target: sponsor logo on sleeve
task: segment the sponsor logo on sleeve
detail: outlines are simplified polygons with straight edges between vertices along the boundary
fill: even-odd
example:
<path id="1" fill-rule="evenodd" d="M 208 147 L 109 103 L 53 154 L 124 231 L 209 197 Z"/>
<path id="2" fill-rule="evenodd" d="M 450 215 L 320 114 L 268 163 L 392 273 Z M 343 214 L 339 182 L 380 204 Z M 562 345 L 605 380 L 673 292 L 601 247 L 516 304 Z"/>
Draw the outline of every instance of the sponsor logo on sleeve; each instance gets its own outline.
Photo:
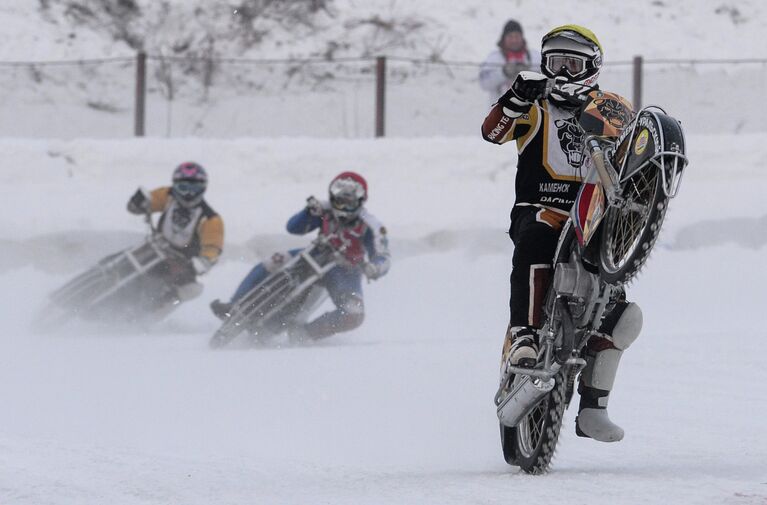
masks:
<path id="1" fill-rule="evenodd" d="M 504 133 L 507 129 L 512 119 L 507 116 L 503 115 L 497 124 L 493 129 L 488 135 L 488 140 L 494 140 L 500 135 Z"/>

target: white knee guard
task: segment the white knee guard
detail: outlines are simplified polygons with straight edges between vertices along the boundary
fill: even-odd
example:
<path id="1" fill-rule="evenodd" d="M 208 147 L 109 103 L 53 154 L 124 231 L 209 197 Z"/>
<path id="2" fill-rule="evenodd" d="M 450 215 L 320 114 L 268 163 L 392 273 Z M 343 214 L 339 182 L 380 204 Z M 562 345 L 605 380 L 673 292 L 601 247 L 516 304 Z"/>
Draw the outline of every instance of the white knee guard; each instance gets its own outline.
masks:
<path id="1" fill-rule="evenodd" d="M 270 257 L 263 261 L 263 265 L 267 272 L 272 273 L 280 269 L 285 263 L 291 259 L 290 251 L 280 251 L 272 254 Z"/>
<path id="2" fill-rule="evenodd" d="M 203 285 L 197 282 L 192 282 L 176 287 L 176 291 L 180 302 L 191 300 L 199 296 L 202 292 L 204 288 Z"/>
<path id="3" fill-rule="evenodd" d="M 621 351 L 627 349 L 638 337 L 641 331 L 643 320 L 642 312 L 639 306 L 635 303 L 631 302 L 625 308 L 619 316 L 611 332 L 612 341 L 614 346 Z"/>
<path id="4" fill-rule="evenodd" d="M 346 297 L 339 303 L 338 308 L 342 310 L 348 314 L 359 315 L 364 315 L 364 303 L 361 297 L 355 295 L 351 295 Z"/>

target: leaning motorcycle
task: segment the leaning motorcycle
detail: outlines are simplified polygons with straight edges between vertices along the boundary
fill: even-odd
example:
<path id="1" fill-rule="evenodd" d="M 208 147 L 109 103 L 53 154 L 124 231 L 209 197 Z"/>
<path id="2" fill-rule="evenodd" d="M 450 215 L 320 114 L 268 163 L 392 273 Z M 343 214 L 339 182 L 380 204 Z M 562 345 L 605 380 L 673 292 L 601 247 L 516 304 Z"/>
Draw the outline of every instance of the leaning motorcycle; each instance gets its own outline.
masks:
<path id="1" fill-rule="evenodd" d="M 677 195 L 687 162 L 685 138 L 680 123 L 658 106 L 645 107 L 635 114 L 618 95 L 592 90 L 584 96 L 579 121 L 584 134 L 587 172 L 559 239 L 553 262 L 553 280 L 545 301 L 543 325 L 539 333 L 540 349 L 535 367 L 514 367 L 507 362 L 495 400 L 505 461 L 531 474 L 545 473 L 549 468 L 559 435 L 564 413 L 572 397 L 578 374 L 586 365 L 583 353 L 589 339 L 596 334 L 625 297 L 623 285 L 633 279 L 645 263 L 658 237 L 670 200 Z"/>
<path id="2" fill-rule="evenodd" d="M 223 348 L 244 333 L 250 345 L 265 344 L 272 338 L 282 333 L 290 331 L 306 321 L 311 314 L 326 298 L 327 294 L 321 282 L 327 273 L 340 264 L 345 264 L 342 253 L 333 247 L 328 237 L 320 235 L 311 245 L 294 256 L 238 300 L 230 309 L 229 315 L 210 340 L 210 348 Z"/>
<path id="3" fill-rule="evenodd" d="M 42 331 L 54 329 L 73 318 L 121 323 L 146 322 L 161 318 L 178 304 L 177 294 L 174 279 L 194 277 L 194 271 L 189 259 L 173 247 L 153 226 L 151 218 L 146 216 L 150 232 L 143 243 L 104 258 L 91 268 L 76 277 L 49 295 L 48 303 L 35 321 L 35 327 Z"/>

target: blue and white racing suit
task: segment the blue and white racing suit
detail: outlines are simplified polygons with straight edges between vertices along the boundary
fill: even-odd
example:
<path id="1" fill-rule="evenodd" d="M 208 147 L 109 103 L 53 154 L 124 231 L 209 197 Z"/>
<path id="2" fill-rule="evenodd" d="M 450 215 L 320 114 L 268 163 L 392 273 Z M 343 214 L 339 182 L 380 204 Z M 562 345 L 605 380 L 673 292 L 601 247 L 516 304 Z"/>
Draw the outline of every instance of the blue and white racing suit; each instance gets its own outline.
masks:
<path id="1" fill-rule="evenodd" d="M 324 212 L 320 216 L 311 214 L 307 208 L 302 210 L 289 219 L 286 230 L 292 234 L 303 235 L 316 230 L 327 237 L 330 244 L 345 256 L 347 264 L 336 266 L 325 275 L 322 282 L 337 309 L 326 313 L 306 325 L 307 336 L 313 338 L 322 338 L 339 332 L 348 331 L 358 327 L 364 319 L 364 309 L 362 287 L 362 267 L 366 262 L 371 265 L 376 278 L 386 274 L 390 265 L 390 256 L 386 229 L 369 213 L 363 208 L 358 219 L 348 224 L 342 224 L 332 214 L 327 203 L 323 203 Z M 251 290 L 268 276 L 270 272 L 277 270 L 287 258 L 286 255 L 295 256 L 304 249 L 293 249 L 285 253 L 275 253 L 270 259 L 255 266 L 239 286 L 231 300 L 234 303 Z"/>

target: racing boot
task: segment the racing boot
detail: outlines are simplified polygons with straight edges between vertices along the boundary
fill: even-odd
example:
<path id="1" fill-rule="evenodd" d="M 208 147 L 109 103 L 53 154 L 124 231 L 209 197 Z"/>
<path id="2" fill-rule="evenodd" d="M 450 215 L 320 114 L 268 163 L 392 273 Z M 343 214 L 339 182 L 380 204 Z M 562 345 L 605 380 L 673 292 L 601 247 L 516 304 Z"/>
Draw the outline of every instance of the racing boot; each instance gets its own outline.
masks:
<path id="1" fill-rule="evenodd" d="M 638 336 L 642 325 L 642 315 L 638 305 L 621 301 L 605 319 L 598 334 L 590 339 L 585 354 L 587 364 L 581 375 L 578 390 L 580 397 L 579 411 L 576 420 L 576 432 L 578 436 L 590 438 L 604 442 L 613 442 L 622 440 L 624 436 L 623 429 L 611 421 L 607 411 L 609 396 L 613 388 L 618 367 L 623 351 L 629 347 Z"/>
<path id="2" fill-rule="evenodd" d="M 587 356 L 587 365 L 582 374 L 578 389 L 580 396 L 579 412 L 576 418 L 576 434 L 582 437 L 591 438 L 604 442 L 613 442 L 622 440 L 624 436 L 624 430 L 610 420 L 607 410 L 610 393 L 622 352 L 615 349 L 606 349 L 606 350 Z M 594 387 L 595 377 L 600 387 Z"/>
<path id="3" fill-rule="evenodd" d="M 231 314 L 232 303 L 223 302 L 217 299 L 210 303 L 210 307 L 215 316 L 223 321 L 229 318 Z"/>
<path id="4" fill-rule="evenodd" d="M 501 366 L 501 377 L 504 378 L 507 365 L 516 366 L 531 367 L 536 364 L 538 353 L 537 336 L 535 331 L 532 327 L 522 326 L 513 327 L 509 326 L 507 330 L 502 353 Z"/>

